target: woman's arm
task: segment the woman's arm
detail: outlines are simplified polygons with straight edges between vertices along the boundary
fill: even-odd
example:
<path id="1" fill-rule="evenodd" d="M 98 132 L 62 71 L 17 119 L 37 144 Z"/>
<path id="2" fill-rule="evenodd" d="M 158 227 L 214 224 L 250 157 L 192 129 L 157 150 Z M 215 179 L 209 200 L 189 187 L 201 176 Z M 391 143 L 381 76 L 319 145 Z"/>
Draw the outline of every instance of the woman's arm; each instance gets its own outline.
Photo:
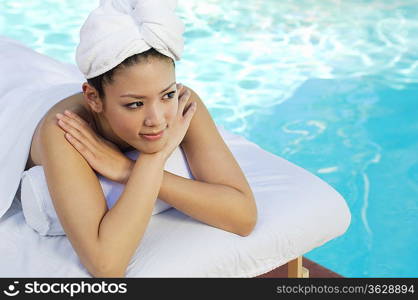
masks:
<path id="1" fill-rule="evenodd" d="M 162 181 L 165 159 L 157 154 L 141 155 L 134 165 L 124 190 L 117 202 L 111 209 L 107 210 L 104 196 L 98 178 L 86 161 L 75 148 L 65 140 L 63 130 L 56 125 L 54 119 L 49 119 L 41 126 L 39 148 L 41 155 L 41 163 L 44 167 L 46 180 L 56 212 L 67 236 L 83 264 L 93 277 L 123 277 L 128 264 L 141 239 L 148 224 Z"/>
<path id="2" fill-rule="evenodd" d="M 42 163 L 45 168 L 47 182 L 57 213 L 65 231 L 84 265 L 89 269 L 90 273 L 97 277 L 122 277 L 146 229 L 162 183 L 164 166 L 167 159 L 184 138 L 195 111 L 195 105 L 191 105 L 186 108 L 186 100 L 190 97 L 190 92 L 186 90 L 180 94 L 178 105 L 177 115 L 172 124 L 170 134 L 164 148 L 153 154 L 142 153 L 133 166 L 129 163 L 130 174 L 123 191 L 116 203 L 111 209 L 107 210 L 103 192 L 98 179 L 93 170 L 112 175 L 112 167 L 118 167 L 121 161 L 118 157 L 125 157 L 122 153 L 113 148 L 111 143 L 107 143 L 97 138 L 84 121 L 70 114 L 68 118 L 60 116 L 60 127 L 56 126 L 55 119 L 49 119 L 41 131 L 42 157 Z M 66 143 L 63 132 L 71 136 Z M 122 173 L 116 172 L 115 178 L 123 177 Z M 113 162 L 111 166 L 107 166 L 107 161 Z M 95 155 L 98 151 L 102 155 Z"/>
<path id="3" fill-rule="evenodd" d="M 194 101 L 198 102 L 196 115 L 192 120 L 186 135 L 181 144 L 187 158 L 188 164 L 196 180 L 187 179 L 165 171 L 158 197 L 182 212 L 198 220 L 215 227 L 243 236 L 249 235 L 257 223 L 257 209 L 253 193 L 240 167 L 220 135 L 206 107 L 194 91 L 189 88 L 193 93 L 188 101 Z M 128 169 L 125 176 L 129 176 Z"/>
<path id="4" fill-rule="evenodd" d="M 132 169 L 131 174 L 120 197 L 113 207 L 105 214 L 99 225 L 98 234 L 99 247 L 103 255 L 106 259 L 102 268 L 105 272 L 101 275 L 110 276 L 123 277 L 126 269 L 133 254 L 141 240 L 149 222 L 162 181 L 164 166 L 166 159 L 158 153 L 154 154 L 141 154 Z"/>
<path id="5" fill-rule="evenodd" d="M 203 182 L 182 177 L 166 171 L 164 171 L 162 184 L 158 194 L 158 198 L 193 218 L 210 225 L 236 234 L 242 236 L 248 236 L 254 228 L 257 220 L 255 202 L 253 196 L 249 197 L 240 191 L 232 187 L 226 185 Z M 127 181 L 131 175 L 129 169 L 126 169 Z M 135 161 L 130 161 L 133 166 Z"/>
<path id="6" fill-rule="evenodd" d="M 243 172 L 219 132 L 209 112 L 201 98 L 190 88 L 186 87 L 192 92 L 188 101 L 196 102 L 198 108 L 181 145 L 187 158 L 188 165 L 196 181 L 165 173 L 160 193 L 161 199 L 194 218 L 213 226 L 244 236 L 250 235 L 257 222 L 257 209 L 253 193 Z"/>
<path id="7" fill-rule="evenodd" d="M 236 234 L 242 236 L 248 236 L 252 231 L 255 225 L 254 209 L 253 204 L 254 200 L 248 197 L 240 191 L 232 187 L 223 184 L 207 183 L 178 176 L 164 170 L 163 182 L 159 194 L 159 198 L 164 201 L 193 218 L 210 225 Z"/>

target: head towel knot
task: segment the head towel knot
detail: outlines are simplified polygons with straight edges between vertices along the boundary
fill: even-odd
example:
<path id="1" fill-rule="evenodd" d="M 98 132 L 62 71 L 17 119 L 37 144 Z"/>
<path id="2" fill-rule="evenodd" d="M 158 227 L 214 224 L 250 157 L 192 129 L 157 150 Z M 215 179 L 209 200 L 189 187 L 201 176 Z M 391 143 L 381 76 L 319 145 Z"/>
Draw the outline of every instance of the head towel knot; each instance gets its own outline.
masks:
<path id="1" fill-rule="evenodd" d="M 179 60 L 183 52 L 184 42 L 183 36 L 184 28 L 183 22 L 175 13 L 177 0 L 101 0 L 99 6 L 91 12 L 80 30 L 80 42 L 76 50 L 76 61 L 79 68 L 87 79 L 95 77 L 104 73 L 115 67 L 128 57 L 154 48 L 159 52 L 175 60 Z"/>

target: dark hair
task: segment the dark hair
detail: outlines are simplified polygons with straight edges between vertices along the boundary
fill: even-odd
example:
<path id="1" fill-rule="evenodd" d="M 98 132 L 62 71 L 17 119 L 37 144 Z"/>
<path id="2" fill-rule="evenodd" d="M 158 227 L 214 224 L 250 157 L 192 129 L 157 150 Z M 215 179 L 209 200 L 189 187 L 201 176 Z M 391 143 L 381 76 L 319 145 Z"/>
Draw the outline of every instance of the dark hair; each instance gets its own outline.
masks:
<path id="1" fill-rule="evenodd" d="M 88 79 L 87 78 L 87 82 L 97 90 L 101 99 L 105 100 L 104 85 L 113 83 L 113 77 L 116 71 L 136 64 L 145 61 L 149 61 L 149 58 L 153 58 L 172 62 L 175 68 L 175 63 L 173 59 L 159 52 L 153 48 L 152 48 L 144 52 L 133 55 L 127 58 L 118 65 L 110 70 L 102 74 L 92 78 Z"/>

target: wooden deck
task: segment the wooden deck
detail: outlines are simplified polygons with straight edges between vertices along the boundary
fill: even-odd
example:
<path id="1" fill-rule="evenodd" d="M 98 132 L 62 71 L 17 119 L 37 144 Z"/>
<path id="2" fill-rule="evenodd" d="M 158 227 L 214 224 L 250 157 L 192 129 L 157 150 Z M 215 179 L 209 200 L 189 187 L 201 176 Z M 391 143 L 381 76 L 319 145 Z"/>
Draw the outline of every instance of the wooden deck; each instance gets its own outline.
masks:
<path id="1" fill-rule="evenodd" d="M 304 257 L 303 258 L 303 266 L 309 270 L 309 278 L 342 278 L 344 277 L 314 262 Z M 287 278 L 288 272 L 287 264 L 279 267 L 267 273 L 258 276 L 255 278 Z"/>

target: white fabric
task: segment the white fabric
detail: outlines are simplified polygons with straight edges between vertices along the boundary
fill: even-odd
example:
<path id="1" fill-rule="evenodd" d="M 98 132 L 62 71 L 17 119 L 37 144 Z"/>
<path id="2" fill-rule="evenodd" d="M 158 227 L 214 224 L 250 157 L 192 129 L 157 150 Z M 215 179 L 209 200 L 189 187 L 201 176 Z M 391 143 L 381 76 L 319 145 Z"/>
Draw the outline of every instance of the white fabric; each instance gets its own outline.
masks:
<path id="1" fill-rule="evenodd" d="M 126 277 L 254 277 L 265 273 L 328 242 L 344 233 L 350 224 L 351 216 L 345 201 L 338 192 L 318 177 L 288 161 L 263 150 L 253 143 L 218 127 L 221 134 L 246 176 L 255 196 L 258 210 L 258 222 L 250 236 L 242 237 L 210 226 L 194 219 L 173 208 L 151 217 L 145 233 L 128 266 Z M 80 261 L 66 236 L 47 237 L 39 235 L 26 224 L 18 198 L 19 192 L 13 206 L 0 221 L 0 277 L 91 277 Z"/>
<path id="2" fill-rule="evenodd" d="M 83 76 L 75 66 L 62 63 L 34 51 L 11 39 L 0 36 L 0 141 L 0 217 L 4 214 L 9 207 L 18 188 L 20 179 L 25 167 L 33 134 L 38 123 L 46 112 L 56 103 L 64 98 L 81 91 L 81 85 L 84 80 Z"/>
<path id="3" fill-rule="evenodd" d="M 65 234 L 55 210 L 52 200 L 50 196 L 46 180 L 43 166 L 35 166 L 23 172 L 21 182 L 21 201 L 23 213 L 27 224 L 41 235 L 65 235 Z M 188 166 L 186 158 L 181 147 L 177 147 L 167 160 L 164 169 L 169 172 L 182 177 L 190 179 L 194 178 Z M 98 176 L 106 201 L 108 209 L 112 208 L 122 193 L 125 185 L 110 180 L 99 174 Z M 157 199 L 152 214 L 153 215 L 163 212 L 172 206 L 158 198 Z M 125 153 L 127 157 L 136 160 L 140 154 L 136 149 Z"/>
<path id="4" fill-rule="evenodd" d="M 101 0 L 99 7 L 91 12 L 80 30 L 80 42 L 76 50 L 76 61 L 79 68 L 87 79 L 100 75 L 113 68 L 127 58 L 135 54 L 154 48 L 161 53 L 175 60 L 179 60 L 182 54 L 184 45 L 183 35 L 184 25 L 180 18 L 175 15 L 177 0 Z"/>
<path id="5" fill-rule="evenodd" d="M 126 277 L 253 277 L 267 272 L 343 234 L 347 229 L 351 220 L 350 212 L 345 201 L 338 192 L 320 178 L 284 159 L 265 151 L 255 144 L 218 126 L 220 133 L 246 176 L 255 196 L 258 210 L 258 223 L 250 236 L 242 237 L 200 222 L 173 208 L 152 216 L 146 231 L 128 266 Z M 30 142 L 35 126 L 42 116 L 54 103 L 78 90 L 77 82 L 81 74 L 74 69 L 0 36 L 0 102 L 1 146 L 0 151 L 0 212 L 8 212 L 0 215 L 0 277 L 91 277 L 79 259 L 66 236 L 42 236 L 26 224 L 20 201 L 19 183 L 29 151 Z M 9 207 L 16 192 L 15 201 Z"/>

